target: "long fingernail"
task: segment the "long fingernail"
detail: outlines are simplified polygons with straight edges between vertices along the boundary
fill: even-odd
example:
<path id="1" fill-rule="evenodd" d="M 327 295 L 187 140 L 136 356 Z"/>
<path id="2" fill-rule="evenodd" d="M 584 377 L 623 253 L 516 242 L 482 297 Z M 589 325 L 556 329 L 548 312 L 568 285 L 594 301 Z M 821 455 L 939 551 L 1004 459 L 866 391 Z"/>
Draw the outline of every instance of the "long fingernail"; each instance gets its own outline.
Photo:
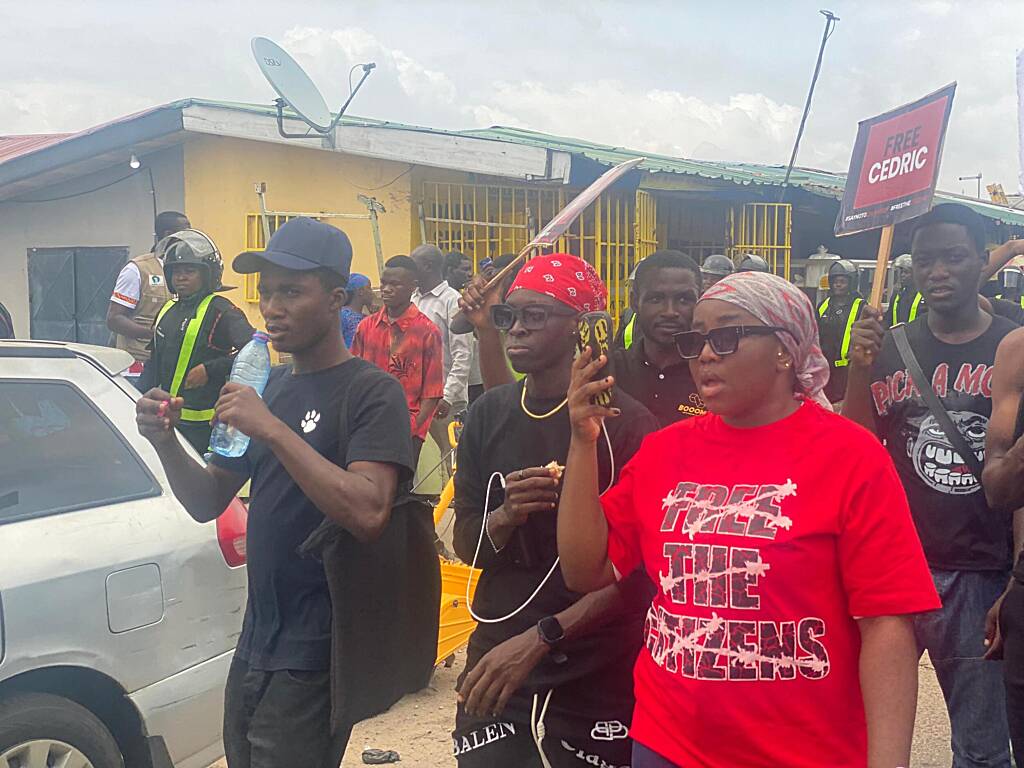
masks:
<path id="1" fill-rule="evenodd" d="M 613 415 L 617 416 L 621 415 L 621 410 L 618 408 L 613 408 L 612 407 L 611 412 Z"/>

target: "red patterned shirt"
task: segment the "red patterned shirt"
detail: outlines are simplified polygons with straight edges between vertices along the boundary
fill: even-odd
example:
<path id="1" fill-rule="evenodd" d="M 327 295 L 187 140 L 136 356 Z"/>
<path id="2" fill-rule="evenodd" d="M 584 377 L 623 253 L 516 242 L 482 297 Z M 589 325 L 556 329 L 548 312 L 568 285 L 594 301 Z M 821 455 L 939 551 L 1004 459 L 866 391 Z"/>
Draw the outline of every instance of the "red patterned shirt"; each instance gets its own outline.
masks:
<path id="1" fill-rule="evenodd" d="M 412 303 L 409 307 L 398 319 L 389 318 L 386 307 L 369 316 L 359 324 L 351 349 L 352 353 L 372 363 L 398 379 L 405 393 L 410 414 L 412 435 L 425 440 L 432 419 L 428 418 L 417 428 L 421 402 L 426 399 L 442 398 L 444 385 L 442 338 L 437 326 Z"/>

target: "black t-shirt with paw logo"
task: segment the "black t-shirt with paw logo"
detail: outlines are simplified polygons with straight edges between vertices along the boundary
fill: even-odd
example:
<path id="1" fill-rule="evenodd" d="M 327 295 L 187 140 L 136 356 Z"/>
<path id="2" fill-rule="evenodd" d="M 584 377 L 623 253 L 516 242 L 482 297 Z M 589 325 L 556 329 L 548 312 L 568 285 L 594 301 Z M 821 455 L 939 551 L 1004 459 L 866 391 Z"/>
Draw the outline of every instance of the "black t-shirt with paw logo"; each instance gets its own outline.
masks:
<path id="1" fill-rule="evenodd" d="M 980 483 L 957 452 L 913 385 L 889 332 L 873 368 L 871 389 L 877 432 L 885 442 L 900 475 L 929 565 L 944 570 L 1003 571 L 1010 566 L 1010 517 L 988 509 Z M 944 343 L 933 335 L 924 316 L 907 326 L 907 335 L 921 367 L 962 436 L 983 463 L 985 440 L 992 409 L 991 384 L 996 350 L 1000 341 L 1017 326 L 1006 319 L 995 315 L 989 328 L 975 340 L 961 344 Z"/>
<path id="2" fill-rule="evenodd" d="M 263 670 L 324 670 L 329 668 L 331 644 L 331 601 L 323 563 L 297 551 L 325 517 L 305 494 L 268 446 L 254 440 L 243 457 L 232 459 L 214 455 L 213 464 L 252 478 L 247 534 L 248 604 L 236 653 L 253 668 Z M 263 396 L 269 410 L 322 455 L 342 468 L 360 460 L 399 466 L 399 494 L 407 488 L 412 474 L 409 416 L 402 389 L 397 380 L 362 359 L 354 358 L 331 368 L 307 374 L 294 374 L 290 366 L 274 367 Z"/>

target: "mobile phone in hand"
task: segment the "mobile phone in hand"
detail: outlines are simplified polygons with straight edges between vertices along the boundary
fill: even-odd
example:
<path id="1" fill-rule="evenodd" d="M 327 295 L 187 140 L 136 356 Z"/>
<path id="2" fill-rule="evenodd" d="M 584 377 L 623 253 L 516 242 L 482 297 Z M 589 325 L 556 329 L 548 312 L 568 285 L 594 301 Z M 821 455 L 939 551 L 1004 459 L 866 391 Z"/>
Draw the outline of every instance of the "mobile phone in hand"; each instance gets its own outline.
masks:
<path id="1" fill-rule="evenodd" d="M 597 311 L 583 314 L 578 320 L 578 347 L 581 352 L 588 347 L 592 352 L 592 360 L 596 360 L 603 354 L 606 358 L 606 362 L 594 379 L 598 380 L 613 375 L 613 369 L 610 351 L 613 336 L 613 322 L 611 317 L 607 312 Z M 602 392 L 593 399 L 594 404 L 609 408 L 612 400 L 612 388 Z"/>

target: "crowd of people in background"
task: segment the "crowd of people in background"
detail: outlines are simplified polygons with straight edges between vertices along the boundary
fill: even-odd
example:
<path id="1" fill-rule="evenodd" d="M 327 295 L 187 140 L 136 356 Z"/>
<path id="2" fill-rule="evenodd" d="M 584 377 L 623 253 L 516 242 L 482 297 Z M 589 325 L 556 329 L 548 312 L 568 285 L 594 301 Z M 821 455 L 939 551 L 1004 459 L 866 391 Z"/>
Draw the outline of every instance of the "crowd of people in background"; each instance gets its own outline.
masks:
<path id="1" fill-rule="evenodd" d="M 591 265 L 568 253 L 475 259 L 428 244 L 386 260 L 376 293 L 368 276 L 351 272 L 352 246 L 340 230 L 300 217 L 281 226 L 264 251 L 239 254 L 233 270 L 260 273 L 260 309 L 272 344 L 292 362 L 275 369 L 263 399 L 228 379 L 233 358 L 254 329 L 227 296 L 220 250 L 179 212 L 159 214 L 153 252 L 131 259 L 118 276 L 107 318 L 114 345 L 133 355 L 140 430 L 156 447 L 175 492 L 197 520 L 212 520 L 247 480 L 253 482 L 249 529 L 249 605 L 227 692 L 225 730 L 229 766 L 337 766 L 353 724 L 426 682 L 429 652 L 401 663 L 385 652 L 339 662 L 338 632 L 370 632 L 370 616 L 351 599 L 351 563 L 375 561 L 397 566 L 401 576 L 360 589 L 390 591 L 374 621 L 414 617 L 412 592 L 428 602 L 437 589 L 431 526 L 404 506 L 428 434 L 441 452 L 441 471 L 454 478 L 454 550 L 463 562 L 482 570 L 471 610 L 476 623 L 459 683 L 452 751 L 462 768 L 833 766 L 892 768 L 909 764 L 920 657 L 927 651 L 950 715 L 954 767 L 1009 768 L 1024 751 L 1024 277 L 1009 261 L 1024 252 L 1020 239 L 987 251 L 984 221 L 967 206 L 943 203 L 912 222 L 910 250 L 893 261 L 895 282 L 884 313 L 866 300 L 857 264 L 841 258 L 828 267 L 827 295 L 817 304 L 757 256 L 708 255 L 701 264 L 678 250 L 657 250 L 635 266 L 613 345 L 598 359 L 579 340 L 581 317 L 608 309 L 608 291 Z M 253 437 L 245 457 L 199 466 L 172 437 L 174 428 L 204 454 L 216 419 Z M 342 542 L 348 577 L 329 583 L 324 566 L 299 553 L 326 520 Z M 365 707 L 351 686 L 375 677 L 392 681 Z M 463 424 L 454 475 L 448 426 Z M 14 335 L 10 316 L 0 304 L 0 338 Z M 455 331 L 460 312 L 472 323 L 471 334 Z"/>

